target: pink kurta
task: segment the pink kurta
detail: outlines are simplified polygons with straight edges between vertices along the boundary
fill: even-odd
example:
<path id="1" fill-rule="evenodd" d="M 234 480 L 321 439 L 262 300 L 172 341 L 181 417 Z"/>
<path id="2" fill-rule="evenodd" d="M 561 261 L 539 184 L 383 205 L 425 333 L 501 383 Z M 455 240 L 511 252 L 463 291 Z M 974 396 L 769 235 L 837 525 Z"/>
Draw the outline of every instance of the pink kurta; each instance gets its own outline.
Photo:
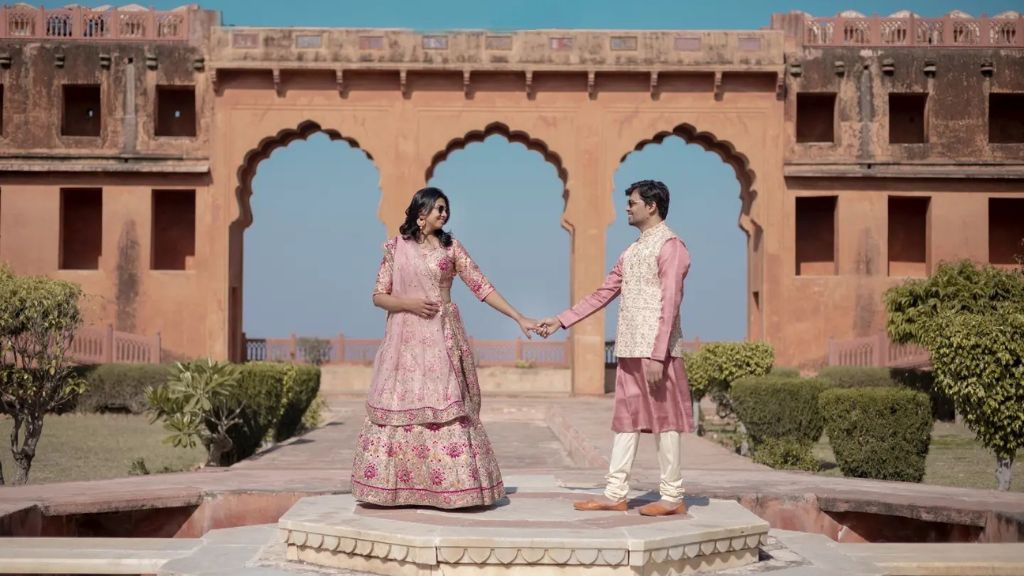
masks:
<path id="1" fill-rule="evenodd" d="M 690 265 L 690 254 L 681 240 L 674 238 L 665 242 L 658 254 L 658 273 L 661 285 L 662 310 L 657 336 L 649 358 L 618 358 L 616 376 L 615 401 L 612 430 L 616 432 L 647 432 L 658 433 L 666 431 L 692 432 L 694 428 L 691 397 L 683 359 L 669 356 L 669 339 L 683 296 L 683 284 Z M 622 282 L 622 256 L 600 287 L 573 307 L 557 316 L 562 326 L 568 328 L 603 308 L 620 293 Z M 665 361 L 666 378 L 652 393 L 646 381 L 644 368 L 651 357 Z"/>
<path id="2" fill-rule="evenodd" d="M 352 470 L 352 492 L 357 500 L 380 505 L 423 505 L 444 508 L 490 505 L 505 495 L 501 474 L 491 446 L 479 418 L 480 392 L 472 351 L 457 308 L 449 297 L 453 279 L 457 274 L 481 301 L 494 289 L 457 240 L 450 248 L 428 249 L 400 237 L 387 241 L 374 292 L 402 297 L 425 297 L 442 303 L 438 316 L 427 320 L 408 313 L 389 313 L 385 337 L 375 359 L 373 384 L 367 401 L 367 416 L 360 433 Z"/>

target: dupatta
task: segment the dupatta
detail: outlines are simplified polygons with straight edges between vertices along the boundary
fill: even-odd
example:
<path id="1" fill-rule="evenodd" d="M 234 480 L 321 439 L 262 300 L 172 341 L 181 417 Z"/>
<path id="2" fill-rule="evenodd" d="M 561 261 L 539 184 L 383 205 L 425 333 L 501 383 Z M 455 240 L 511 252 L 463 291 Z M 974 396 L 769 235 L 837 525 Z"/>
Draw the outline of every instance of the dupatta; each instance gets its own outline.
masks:
<path id="1" fill-rule="evenodd" d="M 404 425 L 448 422 L 466 414 L 462 381 L 449 353 L 449 342 L 444 325 L 448 304 L 442 304 L 440 312 L 432 318 L 426 319 L 410 313 L 388 313 L 384 338 L 375 358 L 373 376 L 367 403 L 367 415 L 373 423 L 383 425 Z M 440 299 L 438 280 L 427 268 L 428 264 L 415 241 L 399 238 L 396 243 L 392 273 L 392 295 L 401 298 L 428 298 L 436 301 Z"/>

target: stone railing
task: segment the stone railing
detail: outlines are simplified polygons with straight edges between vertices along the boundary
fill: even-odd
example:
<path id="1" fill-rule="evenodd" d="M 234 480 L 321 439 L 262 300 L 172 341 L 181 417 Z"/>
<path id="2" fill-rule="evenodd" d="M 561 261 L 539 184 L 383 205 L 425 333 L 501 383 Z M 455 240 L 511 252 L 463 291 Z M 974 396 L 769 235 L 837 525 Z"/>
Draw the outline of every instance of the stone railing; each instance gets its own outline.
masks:
<path id="1" fill-rule="evenodd" d="M 381 340 L 377 339 L 352 339 L 341 335 L 328 339 L 310 339 L 294 336 L 286 338 L 245 338 L 245 361 L 276 361 L 306 363 L 310 361 L 309 354 L 321 354 L 320 362 L 327 364 L 372 364 Z M 568 368 L 571 354 L 568 341 L 521 340 L 482 340 L 469 338 L 478 366 L 527 366 L 561 368 Z"/>
<path id="2" fill-rule="evenodd" d="M 890 46 L 953 47 L 1024 47 L 1024 18 L 1014 15 L 974 18 L 952 15 L 936 18 L 924 18 L 913 15 L 902 17 L 848 17 L 844 16 L 828 17 L 807 17 L 803 22 L 802 40 L 805 46 Z"/>
<path id="3" fill-rule="evenodd" d="M 846 340 L 830 340 L 828 351 L 828 366 L 866 366 L 904 368 L 923 367 L 928 365 L 930 361 L 928 351 L 920 346 L 909 344 L 895 344 L 890 341 L 887 335 L 884 331 L 871 336 Z"/>
<path id="4" fill-rule="evenodd" d="M 0 7 L 0 39 L 50 40 L 143 41 L 187 41 L 194 8 L 183 8 L 171 11 L 111 9 L 99 10 L 76 6 L 54 9 L 19 4 Z"/>
<path id="5" fill-rule="evenodd" d="M 144 336 L 115 331 L 111 325 L 100 327 L 83 327 L 76 334 L 70 349 L 69 356 L 73 362 L 81 364 L 121 363 L 161 363 L 161 338 L 159 332 L 152 336 Z"/>

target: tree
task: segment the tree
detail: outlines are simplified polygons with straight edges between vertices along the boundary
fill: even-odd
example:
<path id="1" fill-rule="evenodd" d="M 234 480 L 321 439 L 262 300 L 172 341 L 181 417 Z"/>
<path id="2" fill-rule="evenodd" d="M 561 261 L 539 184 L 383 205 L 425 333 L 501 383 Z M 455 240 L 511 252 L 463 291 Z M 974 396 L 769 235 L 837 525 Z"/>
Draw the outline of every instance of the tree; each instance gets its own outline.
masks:
<path id="1" fill-rule="evenodd" d="M 243 402 L 239 393 L 240 371 L 239 366 L 207 360 L 184 364 L 177 363 L 166 385 L 147 389 L 146 394 L 152 416 L 151 423 L 163 419 L 165 428 L 170 434 L 164 441 L 176 447 L 193 448 L 199 441 L 206 448 L 208 456 L 207 465 L 219 466 L 234 446 L 228 432 L 234 426 L 242 422 Z"/>
<path id="2" fill-rule="evenodd" d="M 314 337 L 301 337 L 297 339 L 297 347 L 303 359 L 307 362 L 316 366 L 320 366 L 330 359 L 331 348 L 331 344 L 328 340 Z"/>
<path id="3" fill-rule="evenodd" d="M 41 277 L 18 277 L 5 267 L 0 267 L 0 413 L 9 415 L 13 422 L 10 438 L 10 449 L 18 469 L 15 484 L 27 483 L 46 414 L 57 410 L 82 391 L 85 382 L 74 374 L 74 369 L 66 356 L 82 320 L 79 303 L 82 293 L 80 287 L 68 282 Z M 0 484 L 4 483 L 3 471 L 0 467 Z"/>
<path id="4" fill-rule="evenodd" d="M 958 412 L 983 445 L 994 453 L 997 460 L 996 477 L 999 490 L 1008 490 L 1012 479 L 1012 466 L 1017 450 L 1024 446 L 1024 336 L 1024 274 L 1019 270 L 1007 270 L 965 262 L 941 265 L 934 275 L 927 279 L 909 281 L 887 291 L 885 298 L 888 315 L 887 327 L 890 336 L 895 342 L 920 344 L 929 350 L 937 387 L 952 400 Z"/>

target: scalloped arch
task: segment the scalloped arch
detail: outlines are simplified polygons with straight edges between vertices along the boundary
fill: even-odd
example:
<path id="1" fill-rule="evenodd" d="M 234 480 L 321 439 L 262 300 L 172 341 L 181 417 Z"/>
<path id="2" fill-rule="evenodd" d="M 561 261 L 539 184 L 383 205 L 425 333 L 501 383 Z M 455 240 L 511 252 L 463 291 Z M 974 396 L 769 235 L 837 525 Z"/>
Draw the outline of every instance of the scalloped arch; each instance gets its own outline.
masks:
<path id="1" fill-rule="evenodd" d="M 450 140 L 443 150 L 434 155 L 429 166 L 426 171 L 426 182 L 431 179 L 437 166 L 446 160 L 452 152 L 463 149 L 471 143 L 480 142 L 492 135 L 501 135 L 511 142 L 523 144 L 528 149 L 540 153 L 546 161 L 554 166 L 559 177 L 565 186 L 568 180 L 568 174 L 559 155 L 550 149 L 545 141 L 531 137 L 526 131 L 514 130 L 502 122 L 494 122 L 489 124 L 482 130 L 472 130 L 461 137 Z"/>
<path id="2" fill-rule="evenodd" d="M 270 156 L 273 151 L 280 147 L 284 147 L 297 140 L 304 140 L 319 132 L 323 132 L 333 141 L 345 141 L 351 146 L 363 152 L 369 160 L 373 161 L 372 155 L 367 151 L 354 139 L 343 135 L 337 130 L 324 128 L 315 121 L 308 120 L 300 123 L 296 128 L 284 128 L 276 134 L 262 139 L 257 146 L 247 153 L 237 171 L 237 178 L 236 197 L 239 203 L 240 211 L 238 222 L 244 229 L 252 224 L 252 217 L 250 200 L 252 193 L 251 185 L 259 164 Z"/>
<path id="3" fill-rule="evenodd" d="M 684 123 L 678 125 L 670 131 L 659 132 L 652 137 L 641 141 L 630 151 L 622 156 L 620 162 L 624 162 L 631 153 L 641 150 L 651 144 L 661 144 L 667 137 L 676 136 L 681 138 L 686 142 L 699 145 L 705 150 L 714 153 L 733 169 L 740 184 L 741 207 L 738 224 L 741 229 L 755 239 L 759 236 L 760 225 L 750 217 L 752 205 L 757 196 L 757 192 L 754 186 L 756 175 L 745 155 L 737 151 L 736 147 L 729 141 L 720 139 L 712 133 L 698 130 L 692 124 Z"/>

